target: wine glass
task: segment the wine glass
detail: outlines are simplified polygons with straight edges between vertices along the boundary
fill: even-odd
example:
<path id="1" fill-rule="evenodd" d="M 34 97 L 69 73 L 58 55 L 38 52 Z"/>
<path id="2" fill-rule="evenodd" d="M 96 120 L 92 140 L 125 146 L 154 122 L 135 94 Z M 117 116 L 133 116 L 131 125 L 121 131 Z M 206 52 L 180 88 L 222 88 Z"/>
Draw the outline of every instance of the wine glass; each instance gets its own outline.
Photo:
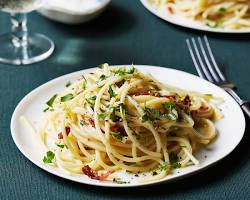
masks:
<path id="1" fill-rule="evenodd" d="M 29 33 L 27 27 L 27 20 L 26 13 L 30 12 L 40 7 L 43 1 L 44 0 L 0 0 L 0 10 L 10 13 L 11 21 L 11 32 L 4 35 L 0 35 L 0 62 L 5 63 L 17 65 L 22 65 L 29 64 L 41 61 L 49 57 L 53 52 L 55 47 L 53 42 L 47 37 L 41 34 L 35 33 Z"/>

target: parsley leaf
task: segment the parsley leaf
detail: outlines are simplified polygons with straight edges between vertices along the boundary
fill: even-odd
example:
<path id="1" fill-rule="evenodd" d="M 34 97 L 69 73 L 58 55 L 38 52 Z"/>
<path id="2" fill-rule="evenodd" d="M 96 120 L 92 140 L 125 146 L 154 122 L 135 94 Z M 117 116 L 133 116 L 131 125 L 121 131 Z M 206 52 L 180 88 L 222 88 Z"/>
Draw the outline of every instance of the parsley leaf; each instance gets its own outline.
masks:
<path id="1" fill-rule="evenodd" d="M 48 163 L 53 163 L 54 161 L 55 155 L 52 151 L 48 151 L 44 157 L 43 160 L 43 162 L 47 164 Z"/>
<path id="2" fill-rule="evenodd" d="M 89 100 L 96 100 L 96 95 L 95 95 L 91 97 L 90 96 Z"/>
<path id="3" fill-rule="evenodd" d="M 105 80 L 107 77 L 103 74 L 98 78 L 101 80 Z"/>
<path id="4" fill-rule="evenodd" d="M 145 114 L 141 116 L 141 120 L 143 124 L 145 122 L 148 121 L 148 117 L 146 113 Z"/>
<path id="5" fill-rule="evenodd" d="M 160 110 L 150 108 L 146 107 L 144 109 L 145 113 L 142 117 L 142 122 L 144 122 L 148 120 L 149 119 L 153 121 L 157 119 L 160 115 Z"/>
<path id="6" fill-rule="evenodd" d="M 47 112 L 50 108 L 48 107 L 44 109 L 43 112 Z"/>
<path id="7" fill-rule="evenodd" d="M 134 66 L 128 70 L 128 74 L 133 74 L 135 71 L 136 70 Z"/>
<path id="8" fill-rule="evenodd" d="M 161 105 L 163 106 L 162 107 L 166 109 L 176 109 L 176 104 L 172 103 L 165 103 Z"/>
<path id="9" fill-rule="evenodd" d="M 98 119 L 103 120 L 105 120 L 107 116 L 107 114 L 105 113 L 102 113 L 98 114 Z"/>
<path id="10" fill-rule="evenodd" d="M 61 102 L 65 102 L 70 100 L 74 98 L 73 94 L 70 93 L 62 97 L 61 98 Z"/>
<path id="11" fill-rule="evenodd" d="M 121 118 L 118 116 L 114 114 L 113 115 L 112 113 L 111 118 L 113 122 L 117 122 L 120 121 Z"/>
<path id="12" fill-rule="evenodd" d="M 165 163 L 161 163 L 159 166 L 160 171 L 166 171 L 167 169 L 167 163 L 163 162 Z"/>
<path id="13" fill-rule="evenodd" d="M 117 95 L 117 93 L 116 95 L 112 88 L 110 85 L 108 92 L 110 96 L 110 98 L 116 97 Z"/>
<path id="14" fill-rule="evenodd" d="M 56 94 L 52 96 L 46 103 L 49 107 L 53 107 L 53 104 L 55 100 L 58 95 Z"/>
<path id="15" fill-rule="evenodd" d="M 223 13 L 226 11 L 226 8 L 222 7 L 221 6 L 218 10 L 218 12 Z"/>
<path id="16" fill-rule="evenodd" d="M 70 83 L 72 82 L 68 81 L 65 86 L 66 87 L 68 87 L 72 84 Z"/>
<path id="17" fill-rule="evenodd" d="M 63 144 L 56 144 L 58 147 L 63 148 L 64 148 L 65 145 Z"/>
<path id="18" fill-rule="evenodd" d="M 122 141 L 122 134 L 121 136 L 120 132 L 111 132 L 112 137 L 117 140 L 120 141 Z"/>
<path id="19" fill-rule="evenodd" d="M 127 74 L 132 74 L 137 70 L 135 69 L 137 68 L 133 67 L 127 70 L 125 69 L 127 68 L 119 68 L 115 71 L 113 72 L 116 74 L 120 76 L 123 76 Z"/>
<path id="20" fill-rule="evenodd" d="M 176 153 L 172 152 L 169 154 L 170 165 L 171 164 L 173 168 L 180 168 L 181 166 L 180 162 L 179 164 L 179 159 Z"/>

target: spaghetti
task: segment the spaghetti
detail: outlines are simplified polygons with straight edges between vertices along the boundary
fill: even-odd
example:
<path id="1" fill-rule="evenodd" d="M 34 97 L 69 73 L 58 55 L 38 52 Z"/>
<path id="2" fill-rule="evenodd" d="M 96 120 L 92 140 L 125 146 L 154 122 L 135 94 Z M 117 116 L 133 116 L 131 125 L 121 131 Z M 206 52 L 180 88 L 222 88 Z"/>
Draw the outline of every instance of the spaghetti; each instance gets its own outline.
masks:
<path id="1" fill-rule="evenodd" d="M 157 5 L 160 5 L 164 7 L 167 6 L 167 9 L 170 14 L 179 14 L 186 18 L 192 19 L 192 20 L 201 22 L 206 25 L 213 28 L 236 29 L 250 28 L 250 10 L 249 8 L 250 4 L 250 0 L 149 0 Z"/>
<path id="2" fill-rule="evenodd" d="M 217 133 L 213 121 L 219 120 L 222 116 L 212 102 L 216 99 L 210 94 L 204 95 L 194 92 L 185 91 L 159 82 L 149 74 L 143 74 L 135 68 L 109 67 L 106 63 L 93 72 L 85 75 L 79 80 L 73 84 L 68 86 L 62 94 L 53 96 L 47 103 L 46 115 L 44 124 L 40 131 L 41 140 L 48 150 L 43 160 L 44 163 L 55 165 L 66 173 L 73 173 L 84 174 L 93 179 L 115 181 L 119 183 L 127 183 L 117 178 L 117 173 L 124 171 L 133 174 L 150 172 L 151 176 L 136 179 L 132 180 L 143 182 L 162 179 L 175 168 L 184 167 L 194 164 L 196 165 L 200 163 L 192 154 L 201 147 L 208 144 L 216 137 Z"/>

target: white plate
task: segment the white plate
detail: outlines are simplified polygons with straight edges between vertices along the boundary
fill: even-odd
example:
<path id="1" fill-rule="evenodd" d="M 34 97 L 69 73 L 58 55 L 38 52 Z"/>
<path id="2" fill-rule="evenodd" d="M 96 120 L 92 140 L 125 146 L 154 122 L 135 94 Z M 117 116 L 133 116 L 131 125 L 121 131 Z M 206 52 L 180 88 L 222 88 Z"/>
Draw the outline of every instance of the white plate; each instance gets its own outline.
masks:
<path id="1" fill-rule="evenodd" d="M 197 166 L 190 166 L 186 168 L 178 169 L 168 176 L 161 180 L 148 183 L 138 184 L 134 183 L 126 184 L 118 184 L 110 182 L 100 182 L 89 178 L 84 175 L 65 175 L 58 169 L 43 164 L 42 159 L 44 155 L 40 149 L 39 149 L 35 139 L 27 130 L 20 120 L 20 116 L 24 116 L 30 120 L 38 128 L 41 124 L 41 120 L 44 114 L 42 111 L 45 106 L 45 102 L 53 95 L 62 91 L 68 81 L 74 82 L 82 75 L 91 72 L 93 69 L 84 70 L 69 74 L 55 79 L 37 88 L 24 97 L 22 101 L 17 106 L 13 114 L 11 121 L 11 129 L 12 137 L 16 145 L 23 154 L 32 162 L 41 168 L 53 174 L 70 180 L 82 183 L 101 186 L 114 187 L 125 187 L 146 185 L 155 183 L 171 181 L 175 179 L 184 177 L 186 175 L 195 173 L 217 162 L 229 154 L 240 142 L 243 136 L 245 128 L 245 120 L 242 111 L 236 102 L 225 91 L 214 85 L 200 78 L 188 73 L 172 69 L 152 66 L 145 66 L 141 65 L 135 67 L 144 72 L 149 72 L 159 80 L 166 83 L 185 89 L 197 91 L 204 93 L 211 93 L 221 97 L 226 101 L 219 107 L 223 110 L 224 118 L 216 123 L 216 127 L 219 133 L 218 138 L 210 145 L 195 155 L 201 163 Z"/>
<path id="2" fill-rule="evenodd" d="M 151 12 L 155 15 L 161 18 L 166 21 L 167 21 L 176 25 L 193 29 L 211 32 L 224 33 L 250 33 L 250 28 L 248 28 L 237 30 L 231 29 L 213 28 L 209 27 L 200 22 L 197 22 L 183 17 L 183 16 L 176 14 L 172 14 L 168 13 L 166 8 L 162 8 L 161 6 L 157 6 L 151 3 L 147 0 L 141 0 L 141 3 Z"/>

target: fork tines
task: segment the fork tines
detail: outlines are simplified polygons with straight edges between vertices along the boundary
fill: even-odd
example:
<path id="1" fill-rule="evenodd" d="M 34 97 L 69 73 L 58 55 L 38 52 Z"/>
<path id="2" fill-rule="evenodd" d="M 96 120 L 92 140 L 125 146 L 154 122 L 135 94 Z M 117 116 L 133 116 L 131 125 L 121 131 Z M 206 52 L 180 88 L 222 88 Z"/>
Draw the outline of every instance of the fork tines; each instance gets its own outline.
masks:
<path id="1" fill-rule="evenodd" d="M 218 66 L 213 55 L 212 51 L 207 38 L 205 35 L 202 40 L 199 36 L 197 40 L 193 39 L 195 38 L 187 39 L 186 38 L 186 42 L 191 56 L 196 69 L 200 77 L 201 77 L 208 80 L 213 83 L 220 85 L 227 83 L 225 76 L 223 75 Z"/>

